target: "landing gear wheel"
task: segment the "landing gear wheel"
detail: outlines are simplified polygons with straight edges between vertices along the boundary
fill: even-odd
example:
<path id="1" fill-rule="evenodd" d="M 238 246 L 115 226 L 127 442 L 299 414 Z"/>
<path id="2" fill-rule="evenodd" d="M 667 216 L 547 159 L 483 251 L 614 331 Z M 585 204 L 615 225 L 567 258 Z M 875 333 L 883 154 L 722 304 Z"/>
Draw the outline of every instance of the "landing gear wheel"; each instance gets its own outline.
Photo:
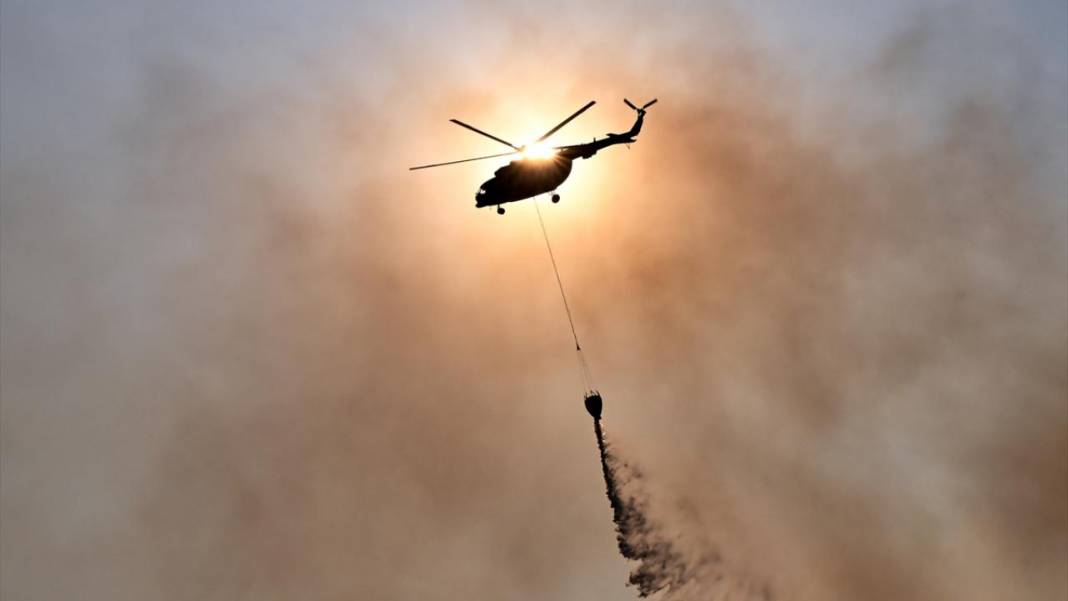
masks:
<path id="1" fill-rule="evenodd" d="M 498 206 L 496 210 L 497 214 L 499 215 L 503 215 L 505 214 L 505 210 L 503 207 L 499 206 Z"/>
<path id="2" fill-rule="evenodd" d="M 560 195 L 555 193 L 551 195 L 551 202 L 554 203 L 558 203 L 560 200 Z"/>

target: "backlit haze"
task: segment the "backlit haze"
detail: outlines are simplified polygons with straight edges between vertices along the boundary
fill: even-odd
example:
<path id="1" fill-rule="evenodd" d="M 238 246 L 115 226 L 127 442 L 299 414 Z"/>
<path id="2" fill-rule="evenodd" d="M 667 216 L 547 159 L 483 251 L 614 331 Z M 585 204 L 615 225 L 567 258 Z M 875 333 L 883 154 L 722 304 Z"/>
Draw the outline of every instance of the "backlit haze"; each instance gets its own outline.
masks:
<path id="1" fill-rule="evenodd" d="M 1 0 L 0 27 L 0 597 L 6 600 L 277 599 L 457 600 L 628 599 L 627 564 L 619 555 L 567 325 L 531 202 L 511 203 L 505 216 L 474 207 L 475 191 L 508 157 L 410 173 L 408 167 L 508 150 L 447 121 L 455 117 L 518 144 L 537 137 L 591 99 L 599 103 L 548 140 L 551 145 L 580 143 L 631 128 L 635 114 L 621 102 L 656 99 L 637 141 L 576 162 L 558 204 L 540 204 L 591 367 L 605 400 L 605 425 L 615 449 L 642 470 L 652 516 L 685 552 L 718 554 L 734 579 L 797 600 L 1064 599 L 1068 592 L 1068 11 L 1063 1 L 502 3 L 56 2 Z"/>

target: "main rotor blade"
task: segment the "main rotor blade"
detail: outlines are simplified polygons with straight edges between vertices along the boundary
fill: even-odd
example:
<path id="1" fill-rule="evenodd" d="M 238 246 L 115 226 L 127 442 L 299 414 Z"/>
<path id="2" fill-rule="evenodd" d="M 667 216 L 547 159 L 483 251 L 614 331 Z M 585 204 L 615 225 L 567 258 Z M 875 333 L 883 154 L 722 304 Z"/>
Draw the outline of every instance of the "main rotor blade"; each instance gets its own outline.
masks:
<path id="1" fill-rule="evenodd" d="M 518 150 L 513 152 L 502 153 L 478 157 L 454 161 L 439 163 L 411 167 L 409 170 L 417 170 L 441 166 L 451 165 L 461 163 L 500 157 L 517 154 Z"/>
<path id="2" fill-rule="evenodd" d="M 659 99 L 652 99 L 654 100 L 647 102 L 644 106 L 643 104 L 642 110 L 646 109 L 651 106 L 657 103 Z"/>
<path id="3" fill-rule="evenodd" d="M 581 114 L 587 110 L 595 104 L 595 100 L 590 102 L 557 125 L 535 141 L 535 143 L 539 143 L 543 141 Z"/>
<path id="4" fill-rule="evenodd" d="M 623 99 L 626 105 L 634 110 L 639 110 L 637 106 L 636 106 L 627 99 L 625 98 Z"/>
<path id="5" fill-rule="evenodd" d="M 451 122 L 491 139 L 510 147 L 519 152 L 520 148 L 509 142 L 500 138 L 483 131 L 463 122 L 456 119 L 450 119 Z"/>

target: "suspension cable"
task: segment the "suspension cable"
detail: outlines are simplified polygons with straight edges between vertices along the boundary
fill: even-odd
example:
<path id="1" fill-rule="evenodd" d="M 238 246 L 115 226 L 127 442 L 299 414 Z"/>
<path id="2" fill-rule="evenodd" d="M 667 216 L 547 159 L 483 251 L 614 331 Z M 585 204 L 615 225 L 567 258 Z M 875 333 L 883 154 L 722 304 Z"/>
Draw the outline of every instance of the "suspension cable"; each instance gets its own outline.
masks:
<path id="1" fill-rule="evenodd" d="M 588 391 L 593 391 L 595 387 L 592 374 L 581 347 L 570 308 L 549 238 L 540 210 L 537 197 L 533 198 L 537 216 L 559 289 L 574 342 L 584 388 Z"/>

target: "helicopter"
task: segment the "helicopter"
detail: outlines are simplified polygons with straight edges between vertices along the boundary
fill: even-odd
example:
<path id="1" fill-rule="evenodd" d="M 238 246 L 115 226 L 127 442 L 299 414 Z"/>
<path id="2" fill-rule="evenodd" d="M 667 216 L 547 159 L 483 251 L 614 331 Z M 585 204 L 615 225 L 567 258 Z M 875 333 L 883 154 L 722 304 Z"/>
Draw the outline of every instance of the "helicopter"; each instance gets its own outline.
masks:
<path id="1" fill-rule="evenodd" d="M 493 177 L 482 184 L 475 197 L 477 208 L 496 206 L 497 214 L 504 215 L 505 209 L 501 205 L 526 199 L 552 191 L 551 202 L 558 203 L 561 196 L 554 191 L 570 176 L 573 160 L 578 158 L 587 159 L 595 155 L 599 150 L 613 145 L 634 143 L 641 130 L 646 110 L 656 103 L 656 98 L 639 107 L 624 98 L 624 103 L 638 114 L 630 130 L 622 133 L 609 133 L 602 139 L 595 138 L 589 143 L 550 147 L 543 145 L 544 141 L 594 105 L 597 101 L 591 101 L 531 143 L 519 146 L 456 119 L 449 121 L 513 149 L 512 151 L 466 159 L 411 167 L 410 171 L 515 155 L 521 156 L 495 171 Z"/>

